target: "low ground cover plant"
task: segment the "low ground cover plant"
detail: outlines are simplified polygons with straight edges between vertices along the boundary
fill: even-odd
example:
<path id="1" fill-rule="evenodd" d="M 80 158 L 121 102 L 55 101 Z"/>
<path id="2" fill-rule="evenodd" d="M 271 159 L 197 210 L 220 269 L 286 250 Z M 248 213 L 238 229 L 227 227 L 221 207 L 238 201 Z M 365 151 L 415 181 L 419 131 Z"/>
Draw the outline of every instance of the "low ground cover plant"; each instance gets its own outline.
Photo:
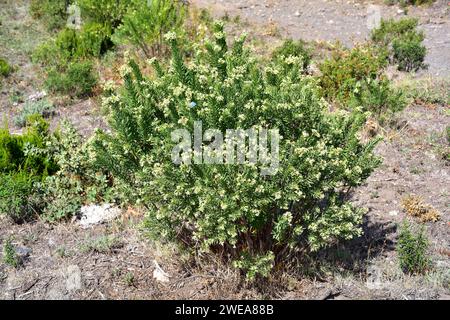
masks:
<path id="1" fill-rule="evenodd" d="M 414 5 L 414 6 L 427 4 L 431 4 L 436 0 L 385 0 L 385 3 L 389 5 L 399 4 L 400 6 L 404 7 L 410 5 Z"/>
<path id="2" fill-rule="evenodd" d="M 24 127 L 28 118 L 33 115 L 38 114 L 46 118 L 52 115 L 55 109 L 52 103 L 46 99 L 35 101 L 27 101 L 23 106 L 19 113 L 14 119 L 14 124 L 20 127 Z"/>
<path id="3" fill-rule="evenodd" d="M 15 268 L 19 267 L 21 262 L 17 254 L 10 238 L 6 239 L 3 245 L 3 261 L 5 264 Z"/>
<path id="4" fill-rule="evenodd" d="M 104 102 L 109 114 L 111 133 L 98 131 L 92 142 L 92 157 L 99 167 L 105 168 L 112 173 L 115 183 L 129 201 L 146 207 L 148 212 L 145 227 L 149 234 L 158 238 L 182 243 L 192 251 L 213 251 L 245 272 L 249 280 L 268 275 L 274 265 L 293 253 L 319 249 L 340 238 L 349 239 L 361 233 L 360 225 L 364 212 L 344 200 L 343 194 L 364 181 L 380 162 L 372 152 L 377 140 L 365 144 L 359 141 L 358 134 L 365 121 L 366 114 L 359 112 L 344 112 L 330 113 L 319 92 L 318 82 L 312 77 L 303 75 L 303 59 L 292 56 L 274 60 L 262 67 L 256 58 L 244 45 L 245 37 L 237 38 L 232 46 L 228 46 L 222 24 L 217 23 L 214 28 L 214 38 L 207 41 L 188 64 L 184 62 L 174 32 L 165 36 L 171 47 L 172 57 L 170 67 L 164 67 L 156 59 L 150 60 L 158 76 L 145 78 L 132 60 L 122 70 L 125 85 L 121 90 L 108 90 Z M 172 151 L 176 143 L 171 140 L 173 129 L 192 129 L 195 121 L 202 121 L 203 128 L 213 128 L 225 133 L 226 129 L 253 128 L 278 129 L 281 137 L 279 144 L 280 165 L 276 174 L 263 177 L 257 165 L 194 164 L 175 164 L 172 160 Z"/>

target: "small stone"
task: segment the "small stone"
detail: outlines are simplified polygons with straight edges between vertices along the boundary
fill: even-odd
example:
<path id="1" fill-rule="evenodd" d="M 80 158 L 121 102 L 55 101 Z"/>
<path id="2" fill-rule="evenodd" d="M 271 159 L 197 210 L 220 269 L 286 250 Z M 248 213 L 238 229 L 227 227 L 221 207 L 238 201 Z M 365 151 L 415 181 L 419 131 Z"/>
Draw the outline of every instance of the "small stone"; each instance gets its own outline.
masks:
<path id="1" fill-rule="evenodd" d="M 294 15 L 297 17 L 301 16 L 300 15 L 300 12 L 297 10 Z"/>
<path id="2" fill-rule="evenodd" d="M 83 206 L 81 209 L 81 219 L 79 222 L 80 225 L 85 228 L 98 224 L 105 222 L 110 221 L 117 217 L 121 214 L 121 210 L 117 207 L 115 207 L 109 204 L 104 204 L 102 205 L 93 205 Z"/>
<path id="3" fill-rule="evenodd" d="M 66 282 L 66 288 L 69 292 L 73 292 L 81 289 L 82 287 L 82 280 L 81 269 L 76 265 L 71 265 L 67 267 Z"/>
<path id="4" fill-rule="evenodd" d="M 160 267 L 156 260 L 154 260 L 155 268 L 153 272 L 153 278 L 160 282 L 165 283 L 169 282 L 169 280 L 170 276 Z"/>
<path id="5" fill-rule="evenodd" d="M 392 211 L 390 211 L 389 214 L 391 216 L 398 216 L 398 211 L 394 210 Z"/>
<path id="6" fill-rule="evenodd" d="M 47 95 L 46 91 L 40 91 L 42 92 L 38 92 L 29 96 L 28 99 L 30 101 L 38 101 L 42 99 L 47 96 Z"/>

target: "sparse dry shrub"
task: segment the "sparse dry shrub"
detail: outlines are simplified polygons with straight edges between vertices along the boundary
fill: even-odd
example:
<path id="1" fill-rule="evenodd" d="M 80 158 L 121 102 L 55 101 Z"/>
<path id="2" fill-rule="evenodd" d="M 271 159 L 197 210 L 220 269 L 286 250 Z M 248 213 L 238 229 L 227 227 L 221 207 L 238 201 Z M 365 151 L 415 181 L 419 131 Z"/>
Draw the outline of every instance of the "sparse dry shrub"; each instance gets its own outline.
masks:
<path id="1" fill-rule="evenodd" d="M 411 195 L 406 197 L 402 201 L 402 206 L 406 213 L 411 216 L 417 218 L 422 222 L 435 222 L 440 219 L 440 215 L 438 211 L 430 205 L 425 203 L 422 197 Z"/>

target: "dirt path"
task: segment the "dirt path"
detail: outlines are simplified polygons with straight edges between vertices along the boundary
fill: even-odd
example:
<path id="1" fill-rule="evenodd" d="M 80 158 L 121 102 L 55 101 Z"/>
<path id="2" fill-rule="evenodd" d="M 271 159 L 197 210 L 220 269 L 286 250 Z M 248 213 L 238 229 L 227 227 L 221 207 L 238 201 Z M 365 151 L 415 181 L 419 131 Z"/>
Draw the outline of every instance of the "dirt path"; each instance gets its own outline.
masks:
<path id="1" fill-rule="evenodd" d="M 367 26 L 369 4 L 376 4 L 381 11 L 381 17 L 386 18 L 390 17 L 399 18 L 405 15 L 405 11 L 396 6 L 385 6 L 382 1 L 317 0 L 191 0 L 191 2 L 200 7 L 209 8 L 219 16 L 227 13 L 231 16 L 238 16 L 251 22 L 264 25 L 275 22 L 284 37 L 290 37 L 295 39 L 334 41 L 338 40 L 348 46 L 365 40 L 368 36 L 370 31 Z M 408 15 L 418 17 L 420 21 L 420 27 L 425 30 L 426 36 L 425 44 L 429 50 L 426 61 L 429 65 L 429 69 L 426 73 L 441 77 L 450 77 L 450 7 L 447 0 L 438 0 L 430 7 L 408 8 Z"/>

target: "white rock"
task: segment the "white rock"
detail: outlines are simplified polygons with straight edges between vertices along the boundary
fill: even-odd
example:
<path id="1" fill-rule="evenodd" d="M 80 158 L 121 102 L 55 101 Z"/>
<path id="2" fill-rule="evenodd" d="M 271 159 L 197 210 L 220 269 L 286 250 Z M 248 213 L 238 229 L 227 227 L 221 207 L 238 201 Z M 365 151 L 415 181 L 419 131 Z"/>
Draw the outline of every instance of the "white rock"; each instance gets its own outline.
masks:
<path id="1" fill-rule="evenodd" d="M 300 16 L 300 12 L 298 10 L 295 12 L 295 16 L 298 17 Z"/>
<path id="2" fill-rule="evenodd" d="M 67 267 L 66 282 L 66 288 L 69 292 L 73 292 L 82 288 L 82 279 L 81 272 L 80 268 L 76 265 L 71 265 Z"/>
<path id="3" fill-rule="evenodd" d="M 170 276 L 160 267 L 156 260 L 154 260 L 155 268 L 153 272 L 153 276 L 157 281 L 165 283 L 169 282 L 169 280 Z"/>
<path id="4" fill-rule="evenodd" d="M 81 207 L 81 219 L 79 223 L 82 227 L 86 228 L 93 225 L 99 224 L 105 222 L 110 221 L 117 217 L 121 214 L 121 210 L 119 208 L 115 207 L 110 204 L 104 204 L 102 205 L 89 205 Z"/>
<path id="5" fill-rule="evenodd" d="M 397 216 L 398 215 L 398 211 L 394 210 L 392 211 L 390 211 L 389 214 L 391 216 Z"/>
<path id="6" fill-rule="evenodd" d="M 45 97 L 47 96 L 47 95 L 46 91 L 40 91 L 42 92 L 38 92 L 29 96 L 28 99 L 30 101 L 36 101 L 40 100 Z"/>

